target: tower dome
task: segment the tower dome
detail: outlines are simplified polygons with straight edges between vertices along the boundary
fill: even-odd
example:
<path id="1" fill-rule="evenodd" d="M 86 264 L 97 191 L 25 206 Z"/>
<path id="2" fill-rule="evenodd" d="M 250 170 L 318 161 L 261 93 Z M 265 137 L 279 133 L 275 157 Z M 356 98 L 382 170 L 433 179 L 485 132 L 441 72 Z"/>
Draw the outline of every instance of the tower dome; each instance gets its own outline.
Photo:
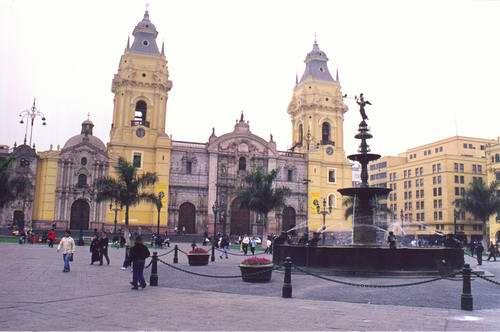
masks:
<path id="1" fill-rule="evenodd" d="M 306 66 L 305 70 L 300 80 L 302 82 L 309 79 L 333 82 L 335 81 L 331 75 L 328 68 L 327 63 L 329 60 L 325 53 L 320 49 L 318 44 L 316 40 L 315 40 L 313 45 L 313 49 L 308 53 L 305 60 Z"/>
<path id="2" fill-rule="evenodd" d="M 132 45 L 129 49 L 130 51 L 135 52 L 155 55 L 160 53 L 158 47 L 156 43 L 156 38 L 158 34 L 155 25 L 151 22 L 149 18 L 149 14 L 148 10 L 146 10 L 143 18 L 135 27 L 133 31 L 134 41 Z"/>

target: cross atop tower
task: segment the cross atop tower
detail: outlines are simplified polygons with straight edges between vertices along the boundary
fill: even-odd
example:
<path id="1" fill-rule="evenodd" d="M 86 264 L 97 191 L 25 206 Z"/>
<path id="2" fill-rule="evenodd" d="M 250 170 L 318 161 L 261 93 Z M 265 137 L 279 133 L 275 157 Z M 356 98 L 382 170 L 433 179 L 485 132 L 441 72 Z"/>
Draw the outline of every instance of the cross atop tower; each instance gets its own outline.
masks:
<path id="1" fill-rule="evenodd" d="M 90 120 L 90 113 L 91 112 L 87 113 L 87 120 L 91 121 Z"/>

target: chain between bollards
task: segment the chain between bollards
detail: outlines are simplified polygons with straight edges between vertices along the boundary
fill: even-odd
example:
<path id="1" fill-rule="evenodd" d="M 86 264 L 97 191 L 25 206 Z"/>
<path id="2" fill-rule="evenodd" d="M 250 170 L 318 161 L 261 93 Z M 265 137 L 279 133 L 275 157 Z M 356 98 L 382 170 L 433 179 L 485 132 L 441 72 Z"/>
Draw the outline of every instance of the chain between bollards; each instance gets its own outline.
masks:
<path id="1" fill-rule="evenodd" d="M 157 267 L 158 261 L 158 257 L 157 252 L 153 252 L 152 261 L 152 265 L 150 279 L 150 286 L 158 286 L 158 265 Z"/>
<path id="2" fill-rule="evenodd" d="M 292 270 L 292 261 L 290 257 L 286 257 L 283 265 L 285 270 L 283 287 L 282 288 L 282 297 L 285 298 L 291 298 L 292 296 L 291 272 Z"/>
<path id="3" fill-rule="evenodd" d="M 463 283 L 463 290 L 461 296 L 461 310 L 473 311 L 473 299 L 471 291 L 471 275 L 472 269 L 471 269 L 469 264 L 465 264 L 462 271 Z"/>
<path id="4" fill-rule="evenodd" d="M 211 252 L 211 262 L 214 262 L 215 260 L 215 247 L 212 243 Z"/>
<path id="5" fill-rule="evenodd" d="M 173 263 L 176 264 L 178 263 L 178 250 L 179 250 L 177 245 L 175 245 L 174 248 L 174 252 Z"/>

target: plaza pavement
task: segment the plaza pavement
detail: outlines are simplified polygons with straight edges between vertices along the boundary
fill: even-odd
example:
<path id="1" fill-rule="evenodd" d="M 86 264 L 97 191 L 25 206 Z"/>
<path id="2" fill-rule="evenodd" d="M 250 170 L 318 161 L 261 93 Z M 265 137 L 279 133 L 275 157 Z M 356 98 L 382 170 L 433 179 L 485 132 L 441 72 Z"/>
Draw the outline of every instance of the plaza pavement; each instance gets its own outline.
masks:
<path id="1" fill-rule="evenodd" d="M 301 275 L 292 274 L 294 299 L 280 298 L 283 274 L 275 271 L 272 282 L 265 284 L 249 284 L 237 279 L 209 279 L 186 274 L 164 265 L 159 265 L 159 286 L 137 291 L 130 290 L 130 271 L 120 271 L 124 251 L 110 248 L 111 266 L 89 266 L 89 247 L 78 247 L 71 273 L 62 273 L 62 258 L 55 250 L 39 245 L 0 244 L 0 330 L 7 330 L 333 330 L 500 330 L 500 287 L 478 280 L 472 282 L 476 311 L 470 312 L 459 311 L 461 282 L 445 280 L 419 286 L 394 289 L 368 289 L 343 286 Z M 198 272 L 221 275 L 235 274 L 241 258 L 233 256 L 228 259 L 219 259 L 207 267 L 188 267 L 182 253 L 178 266 Z M 369 282 L 374 284 L 401 283 L 415 279 L 379 278 L 342 278 L 354 282 Z M 500 263 L 484 263 L 484 268 L 493 272 L 500 270 Z M 172 255 L 162 257 L 170 264 Z M 182 249 L 187 250 L 188 246 L 183 244 Z"/>

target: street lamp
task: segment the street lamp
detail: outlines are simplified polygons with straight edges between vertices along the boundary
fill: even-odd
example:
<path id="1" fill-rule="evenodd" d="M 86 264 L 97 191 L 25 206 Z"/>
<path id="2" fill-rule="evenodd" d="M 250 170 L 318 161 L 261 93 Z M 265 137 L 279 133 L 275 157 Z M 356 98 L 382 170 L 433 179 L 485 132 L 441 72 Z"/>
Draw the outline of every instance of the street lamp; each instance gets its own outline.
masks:
<path id="1" fill-rule="evenodd" d="M 325 242 L 325 221 L 326 215 L 328 215 L 332 213 L 332 206 L 330 200 L 328 203 L 328 210 L 327 207 L 327 203 L 325 198 L 323 198 L 323 208 L 320 207 L 319 203 L 315 203 L 316 207 L 317 213 L 322 215 L 323 217 L 322 236 L 322 243 L 324 246 Z"/>
<path id="2" fill-rule="evenodd" d="M 35 105 L 36 99 L 34 99 L 33 104 L 31 108 L 23 111 L 19 114 L 19 117 L 21 117 L 20 124 L 24 124 L 26 121 L 26 128 L 24 140 L 24 144 L 28 143 L 27 142 L 27 135 L 29 126 L 30 124 L 30 133 L 29 146 L 31 146 L 32 142 L 32 136 L 33 132 L 34 122 L 37 117 L 40 117 L 42 121 L 42 125 L 46 126 L 46 119 L 44 114 L 37 109 Z"/>
<path id="3" fill-rule="evenodd" d="M 162 191 L 161 190 L 158 194 L 158 199 L 159 201 L 157 205 L 158 212 L 157 223 L 157 236 L 159 236 L 160 232 L 160 224 L 161 210 L 163 206 L 162 201 L 162 200 L 165 196 L 165 193 Z"/>
<path id="4" fill-rule="evenodd" d="M 110 211 L 114 211 L 114 227 L 113 234 L 116 235 L 117 219 L 117 215 L 118 211 L 121 211 L 122 209 L 121 205 L 119 205 L 117 200 L 115 200 L 113 205 L 113 202 L 111 202 L 109 208 L 110 206 Z"/>
<path id="5" fill-rule="evenodd" d="M 400 212 L 401 225 L 401 229 L 404 233 L 403 226 L 404 218 L 403 209 L 401 209 Z"/>
<path id="6" fill-rule="evenodd" d="M 457 219 L 459 211 L 455 208 L 454 211 L 454 237 L 456 240 L 457 230 Z"/>
<path id="7" fill-rule="evenodd" d="M 216 199 L 212 207 L 212 210 L 214 214 L 214 220 L 213 235 L 213 239 L 215 239 L 216 233 L 217 223 L 217 219 L 218 213 L 220 209 L 219 205 L 217 200 Z"/>

